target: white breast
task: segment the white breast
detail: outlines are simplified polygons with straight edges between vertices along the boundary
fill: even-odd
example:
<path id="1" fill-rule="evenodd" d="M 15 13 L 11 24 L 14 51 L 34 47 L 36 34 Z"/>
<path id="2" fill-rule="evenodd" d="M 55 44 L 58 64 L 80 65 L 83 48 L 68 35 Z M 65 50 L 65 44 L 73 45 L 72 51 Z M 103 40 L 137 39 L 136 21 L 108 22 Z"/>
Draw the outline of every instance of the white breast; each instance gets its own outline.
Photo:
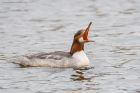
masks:
<path id="1" fill-rule="evenodd" d="M 81 51 L 74 53 L 73 56 L 72 56 L 75 61 L 75 65 L 78 67 L 89 66 L 89 60 L 85 53 L 83 52 L 85 51 Z"/>

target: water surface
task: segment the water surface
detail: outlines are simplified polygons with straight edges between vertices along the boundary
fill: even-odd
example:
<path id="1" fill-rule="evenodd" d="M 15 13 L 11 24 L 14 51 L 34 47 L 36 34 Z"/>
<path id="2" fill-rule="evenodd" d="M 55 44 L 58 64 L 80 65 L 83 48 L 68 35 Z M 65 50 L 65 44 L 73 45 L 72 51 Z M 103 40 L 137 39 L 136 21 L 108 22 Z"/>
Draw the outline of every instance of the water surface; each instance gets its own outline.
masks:
<path id="1" fill-rule="evenodd" d="M 0 0 L 0 93 L 55 93 L 140 93 L 140 27 L 140 0 Z M 86 44 L 85 50 L 90 60 L 91 64 L 94 68 L 87 70 L 76 70 L 69 68 L 65 69 L 57 68 L 40 67 L 34 68 L 21 68 L 17 65 L 6 61 L 12 58 L 26 54 L 32 53 L 45 52 L 49 52 L 58 50 L 65 51 L 69 51 L 72 41 L 73 36 L 76 31 L 86 26 L 91 20 L 93 23 L 92 30 L 89 37 L 97 42 L 95 43 Z"/>

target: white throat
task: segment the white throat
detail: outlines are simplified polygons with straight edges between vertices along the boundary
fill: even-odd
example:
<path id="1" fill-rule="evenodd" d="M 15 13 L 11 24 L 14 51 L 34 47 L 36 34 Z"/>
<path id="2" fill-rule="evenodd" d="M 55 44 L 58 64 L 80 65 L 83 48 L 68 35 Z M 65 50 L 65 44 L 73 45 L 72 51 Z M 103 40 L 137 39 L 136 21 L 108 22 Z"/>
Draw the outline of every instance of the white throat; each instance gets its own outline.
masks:
<path id="1" fill-rule="evenodd" d="M 81 51 L 79 51 L 73 54 L 73 56 L 72 56 L 75 62 L 75 64 L 79 67 L 80 66 L 81 67 L 90 65 L 89 64 L 89 60 L 87 56 L 86 55 L 83 50 Z"/>

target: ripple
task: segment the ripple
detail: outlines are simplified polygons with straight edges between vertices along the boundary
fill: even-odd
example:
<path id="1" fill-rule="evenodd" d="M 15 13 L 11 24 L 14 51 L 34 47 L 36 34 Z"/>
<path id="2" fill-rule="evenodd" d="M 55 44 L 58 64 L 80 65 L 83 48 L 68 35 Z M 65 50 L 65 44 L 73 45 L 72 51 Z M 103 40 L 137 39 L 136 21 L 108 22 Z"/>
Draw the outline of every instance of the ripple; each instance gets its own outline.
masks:
<path id="1" fill-rule="evenodd" d="M 115 1 L 111 0 L 108 2 L 104 0 L 67 0 L 69 1 L 61 0 L 7 0 L 3 0 L 0 5 L 0 46 L 0 93 L 15 93 L 19 92 L 24 93 L 28 92 L 29 93 L 65 93 L 69 92 L 82 93 L 80 92 L 89 93 L 114 93 L 112 92 L 121 93 L 129 93 L 127 92 L 139 93 L 139 78 L 139 64 L 140 66 L 139 58 L 140 54 L 139 33 L 140 26 L 139 17 L 139 12 L 140 8 L 139 4 L 139 0 L 117 0 Z M 68 68 L 51 68 L 47 67 L 31 68 L 22 68 L 17 65 L 7 61 L 9 58 L 27 54 L 34 53 L 41 51 L 48 51 L 48 52 L 57 50 L 68 51 L 71 45 L 72 39 L 75 31 L 85 26 L 89 21 L 93 21 L 94 24 L 92 33 L 90 35 L 93 40 L 95 39 L 96 43 L 94 45 L 86 44 L 85 50 L 88 55 L 90 62 L 95 68 L 91 69 L 87 68 L 74 69 Z"/>

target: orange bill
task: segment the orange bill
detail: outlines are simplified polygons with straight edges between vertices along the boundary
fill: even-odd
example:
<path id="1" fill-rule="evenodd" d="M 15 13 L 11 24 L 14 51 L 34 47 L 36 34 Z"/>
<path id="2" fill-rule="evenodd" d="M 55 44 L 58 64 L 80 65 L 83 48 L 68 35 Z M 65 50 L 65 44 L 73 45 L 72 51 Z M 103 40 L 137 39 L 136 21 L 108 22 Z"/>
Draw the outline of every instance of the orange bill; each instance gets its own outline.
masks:
<path id="1" fill-rule="evenodd" d="M 88 39 L 88 33 L 90 29 L 92 22 L 90 22 L 83 35 L 83 39 L 87 42 L 88 42 L 92 41 Z"/>

